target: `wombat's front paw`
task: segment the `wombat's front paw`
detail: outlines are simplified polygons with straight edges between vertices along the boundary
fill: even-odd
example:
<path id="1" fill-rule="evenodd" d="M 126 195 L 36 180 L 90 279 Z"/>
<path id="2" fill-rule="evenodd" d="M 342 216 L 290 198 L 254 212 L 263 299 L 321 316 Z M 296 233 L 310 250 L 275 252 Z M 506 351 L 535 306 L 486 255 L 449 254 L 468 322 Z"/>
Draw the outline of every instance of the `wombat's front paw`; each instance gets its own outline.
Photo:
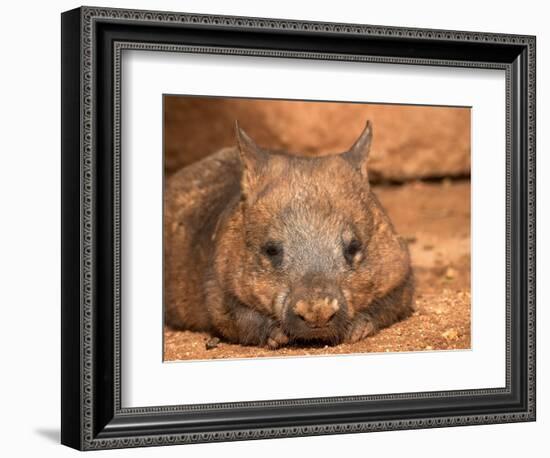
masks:
<path id="1" fill-rule="evenodd" d="M 354 321 L 351 327 L 346 340 L 349 343 L 354 343 L 363 339 L 375 332 L 375 327 L 371 321 L 368 318 L 361 316 Z"/>
<path id="2" fill-rule="evenodd" d="M 271 331 L 267 339 L 267 346 L 271 349 L 276 349 L 281 347 L 287 344 L 289 340 L 288 336 L 284 333 L 280 327 L 276 326 Z"/>

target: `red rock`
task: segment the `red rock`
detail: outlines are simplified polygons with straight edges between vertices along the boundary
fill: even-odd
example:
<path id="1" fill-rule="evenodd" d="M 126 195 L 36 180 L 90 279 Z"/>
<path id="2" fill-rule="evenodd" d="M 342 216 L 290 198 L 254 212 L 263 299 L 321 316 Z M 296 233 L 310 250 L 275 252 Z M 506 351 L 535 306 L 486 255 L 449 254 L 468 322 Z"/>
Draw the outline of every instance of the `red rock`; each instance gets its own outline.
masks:
<path id="1" fill-rule="evenodd" d="M 244 99 L 168 96 L 165 100 L 165 167 L 169 174 L 225 146 L 234 145 L 234 125 L 235 119 L 262 146 L 277 149 L 285 149 L 303 155 L 323 155 L 347 150 L 360 133 L 367 119 L 373 121 L 374 137 L 370 160 L 370 177 L 372 181 L 406 181 L 420 178 L 470 175 L 470 109 L 464 108 L 357 104 Z"/>

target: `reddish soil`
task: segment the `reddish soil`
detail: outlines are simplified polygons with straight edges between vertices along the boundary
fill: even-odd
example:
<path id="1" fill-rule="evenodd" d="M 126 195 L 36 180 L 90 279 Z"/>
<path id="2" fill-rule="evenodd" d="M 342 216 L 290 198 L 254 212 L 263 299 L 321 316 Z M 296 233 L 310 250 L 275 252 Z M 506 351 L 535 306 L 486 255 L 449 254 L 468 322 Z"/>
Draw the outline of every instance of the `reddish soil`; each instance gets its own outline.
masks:
<path id="1" fill-rule="evenodd" d="M 456 181 L 444 180 L 436 183 L 414 182 L 399 186 L 376 186 L 375 191 L 392 219 L 398 231 L 409 243 L 416 280 L 416 311 L 411 317 L 355 344 L 343 344 L 331 347 L 290 347 L 272 350 L 266 348 L 248 347 L 221 342 L 208 350 L 206 343 L 212 338 L 207 334 L 165 329 L 165 360 L 206 359 L 341 354 L 372 352 L 383 352 L 466 349 L 470 347 L 470 182 L 463 180 Z"/>

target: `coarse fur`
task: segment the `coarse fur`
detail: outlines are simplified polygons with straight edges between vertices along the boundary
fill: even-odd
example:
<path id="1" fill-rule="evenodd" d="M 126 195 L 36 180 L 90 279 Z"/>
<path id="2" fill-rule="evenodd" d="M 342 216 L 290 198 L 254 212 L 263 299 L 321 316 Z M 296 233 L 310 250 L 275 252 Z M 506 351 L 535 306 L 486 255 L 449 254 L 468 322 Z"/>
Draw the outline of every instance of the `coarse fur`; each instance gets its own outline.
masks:
<path id="1" fill-rule="evenodd" d="M 368 122 L 366 128 L 348 152 L 323 157 L 309 158 L 265 150 L 258 146 L 236 125 L 237 147 L 223 149 L 200 161 L 182 169 L 168 180 L 165 195 L 164 249 L 165 257 L 165 303 L 167 323 L 173 327 L 197 331 L 205 331 L 231 342 L 275 348 L 291 343 L 314 341 L 330 344 L 357 341 L 412 314 L 413 278 L 407 245 L 396 233 L 389 218 L 370 187 L 366 162 L 372 139 L 372 127 Z"/>

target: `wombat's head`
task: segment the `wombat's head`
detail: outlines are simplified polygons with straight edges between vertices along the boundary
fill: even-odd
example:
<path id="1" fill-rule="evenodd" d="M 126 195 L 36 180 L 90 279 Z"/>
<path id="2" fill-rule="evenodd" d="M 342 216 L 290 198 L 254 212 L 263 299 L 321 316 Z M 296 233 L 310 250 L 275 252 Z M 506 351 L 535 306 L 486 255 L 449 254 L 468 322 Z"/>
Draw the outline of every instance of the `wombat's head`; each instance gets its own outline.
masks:
<path id="1" fill-rule="evenodd" d="M 243 169 L 241 184 L 241 202 L 226 237 L 234 240 L 228 244 L 233 247 L 225 258 L 226 276 L 230 276 L 232 293 L 244 303 L 274 317 L 288 335 L 296 340 L 316 340 L 335 344 L 342 340 L 355 313 L 366 308 L 377 298 L 382 297 L 402 280 L 408 268 L 408 253 L 395 234 L 392 226 L 370 190 L 366 164 L 372 137 L 372 125 L 368 124 L 350 150 L 341 154 L 315 158 L 309 158 L 269 152 L 257 146 L 247 134 L 237 126 L 237 137 Z"/>

